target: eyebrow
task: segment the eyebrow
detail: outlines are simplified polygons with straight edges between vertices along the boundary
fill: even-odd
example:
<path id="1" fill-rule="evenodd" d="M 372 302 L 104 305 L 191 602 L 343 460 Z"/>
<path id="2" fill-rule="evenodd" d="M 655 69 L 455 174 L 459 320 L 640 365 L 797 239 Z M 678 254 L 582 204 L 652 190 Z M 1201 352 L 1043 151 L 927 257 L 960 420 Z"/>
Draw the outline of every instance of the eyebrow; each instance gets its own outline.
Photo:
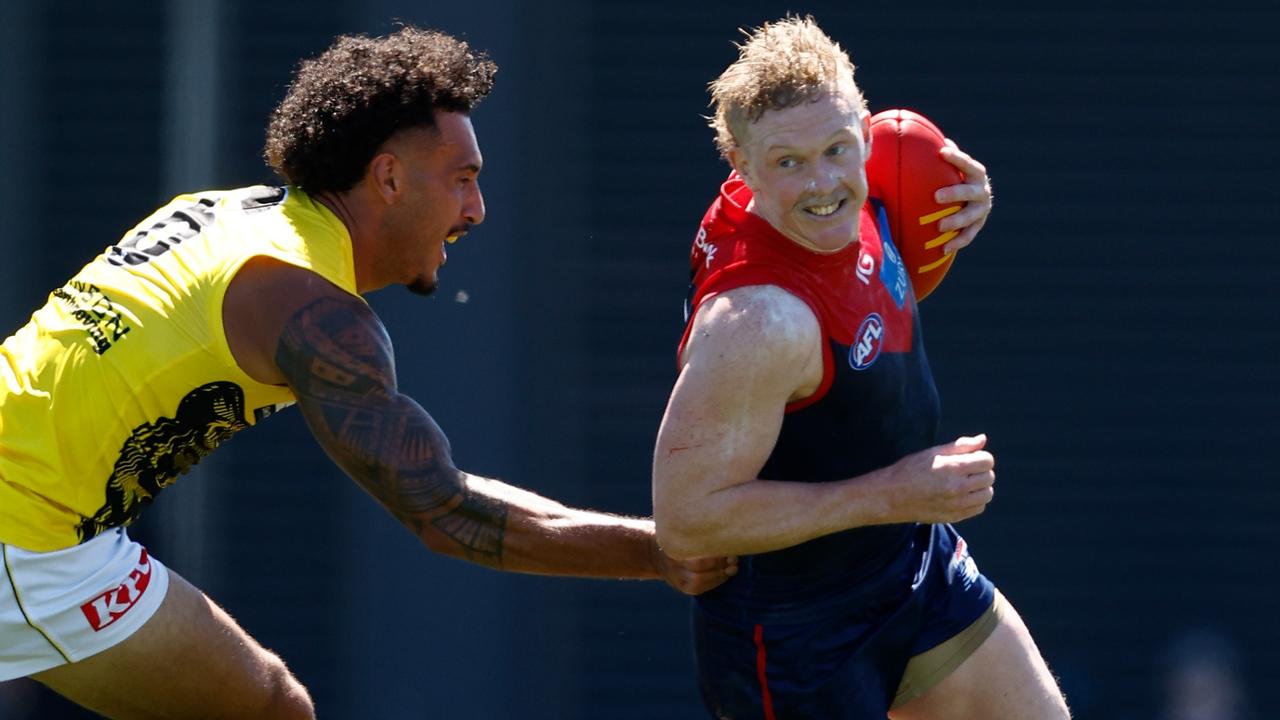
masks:
<path id="1" fill-rule="evenodd" d="M 766 154 L 778 150 L 794 150 L 795 147 L 783 144 L 775 144 L 767 147 L 766 150 Z M 852 135 L 848 128 L 841 128 L 824 139 L 824 144 L 829 143 L 840 134 L 844 133 Z"/>

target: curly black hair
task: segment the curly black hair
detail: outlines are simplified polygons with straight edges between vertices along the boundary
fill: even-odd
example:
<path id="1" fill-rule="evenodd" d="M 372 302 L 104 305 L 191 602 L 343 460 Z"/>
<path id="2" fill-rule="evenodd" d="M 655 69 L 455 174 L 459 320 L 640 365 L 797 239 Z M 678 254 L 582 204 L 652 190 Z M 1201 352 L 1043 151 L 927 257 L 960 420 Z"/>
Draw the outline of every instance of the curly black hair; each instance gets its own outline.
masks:
<path id="1" fill-rule="evenodd" d="M 373 38 L 361 35 L 340 36 L 321 56 L 301 62 L 285 97 L 273 112 L 268 126 L 264 154 L 268 164 L 287 181 L 311 192 L 350 190 L 363 175 L 368 163 L 382 143 L 398 130 L 413 127 L 433 127 L 436 110 L 469 113 L 491 90 L 497 67 L 483 52 L 473 52 L 467 43 L 442 32 L 406 26 L 388 36 Z"/>

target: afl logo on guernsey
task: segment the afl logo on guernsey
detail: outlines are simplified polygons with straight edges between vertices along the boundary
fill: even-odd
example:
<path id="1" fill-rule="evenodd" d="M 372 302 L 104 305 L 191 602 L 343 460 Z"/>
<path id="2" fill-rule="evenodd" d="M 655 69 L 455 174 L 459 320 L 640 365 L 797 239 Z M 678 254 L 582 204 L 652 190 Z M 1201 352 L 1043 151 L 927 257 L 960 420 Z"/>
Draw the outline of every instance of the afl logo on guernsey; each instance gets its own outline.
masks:
<path id="1" fill-rule="evenodd" d="M 884 325 L 882 318 L 878 313 L 872 313 L 863 320 L 855 334 L 853 343 L 850 347 L 848 358 L 850 366 L 855 370 L 861 371 L 867 369 L 878 359 L 883 345 Z"/>

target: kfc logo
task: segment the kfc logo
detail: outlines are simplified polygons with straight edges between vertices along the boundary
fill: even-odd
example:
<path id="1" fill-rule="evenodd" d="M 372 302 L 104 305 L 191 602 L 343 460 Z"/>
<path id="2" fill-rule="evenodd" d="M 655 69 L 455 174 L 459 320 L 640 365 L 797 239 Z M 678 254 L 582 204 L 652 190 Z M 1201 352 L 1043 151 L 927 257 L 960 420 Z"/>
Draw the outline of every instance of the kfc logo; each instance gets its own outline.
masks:
<path id="1" fill-rule="evenodd" d="M 95 632 L 100 631 L 110 625 L 130 610 L 147 590 L 152 576 L 152 566 L 144 547 L 141 552 L 138 564 L 119 586 L 105 592 L 81 606 L 81 610 Z"/>

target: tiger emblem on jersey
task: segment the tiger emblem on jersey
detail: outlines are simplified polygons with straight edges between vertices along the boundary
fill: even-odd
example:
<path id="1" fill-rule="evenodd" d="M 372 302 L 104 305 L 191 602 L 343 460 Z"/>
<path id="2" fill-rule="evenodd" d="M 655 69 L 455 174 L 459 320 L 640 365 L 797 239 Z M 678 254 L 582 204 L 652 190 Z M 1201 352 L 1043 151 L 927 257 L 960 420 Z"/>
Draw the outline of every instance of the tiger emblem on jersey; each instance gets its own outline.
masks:
<path id="1" fill-rule="evenodd" d="M 84 518 L 76 528 L 81 543 L 89 540 L 106 530 L 133 523 L 159 492 L 189 470 L 222 442 L 249 425 L 245 420 L 245 398 L 243 390 L 236 384 L 228 382 L 214 382 L 196 388 L 182 399 L 173 418 L 161 417 L 154 422 L 138 426 L 125 441 L 107 483 L 105 503 L 92 518 Z"/>

